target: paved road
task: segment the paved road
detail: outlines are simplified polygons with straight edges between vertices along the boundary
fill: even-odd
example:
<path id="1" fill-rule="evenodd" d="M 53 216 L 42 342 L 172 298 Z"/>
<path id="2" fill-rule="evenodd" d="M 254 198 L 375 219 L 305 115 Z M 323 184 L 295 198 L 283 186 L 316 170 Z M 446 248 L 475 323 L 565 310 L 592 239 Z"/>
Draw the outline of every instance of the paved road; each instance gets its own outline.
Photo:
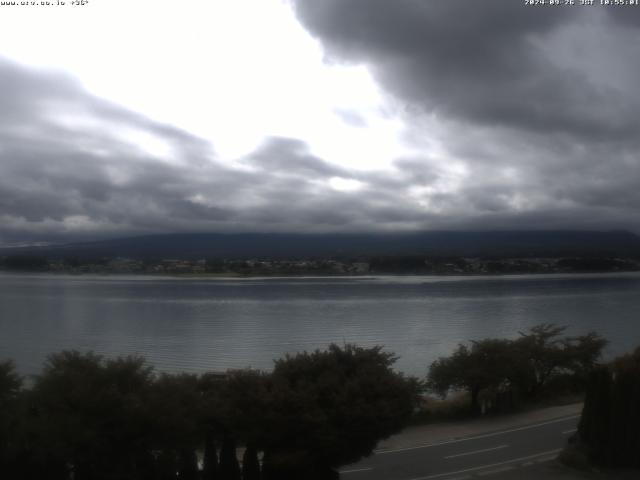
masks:
<path id="1" fill-rule="evenodd" d="M 460 480 L 477 476 L 480 477 L 554 459 L 566 443 L 567 439 L 575 430 L 580 415 L 571 415 L 542 422 L 479 435 L 436 443 L 389 450 L 380 450 L 370 457 L 356 464 L 341 469 L 341 480 Z"/>

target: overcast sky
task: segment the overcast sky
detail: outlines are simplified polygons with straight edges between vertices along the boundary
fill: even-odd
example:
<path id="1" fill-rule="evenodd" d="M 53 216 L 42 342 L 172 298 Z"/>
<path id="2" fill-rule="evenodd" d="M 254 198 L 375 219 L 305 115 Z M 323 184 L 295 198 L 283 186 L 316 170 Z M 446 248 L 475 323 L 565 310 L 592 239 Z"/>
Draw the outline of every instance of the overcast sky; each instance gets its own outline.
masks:
<path id="1" fill-rule="evenodd" d="M 91 0 L 85 5 L 72 5 L 70 0 L 64 5 L 0 5 L 0 244 L 50 242 L 172 232 L 332 232 L 467 229 L 626 229 L 640 231 L 640 7 L 586 6 L 526 6 L 524 0 Z"/>

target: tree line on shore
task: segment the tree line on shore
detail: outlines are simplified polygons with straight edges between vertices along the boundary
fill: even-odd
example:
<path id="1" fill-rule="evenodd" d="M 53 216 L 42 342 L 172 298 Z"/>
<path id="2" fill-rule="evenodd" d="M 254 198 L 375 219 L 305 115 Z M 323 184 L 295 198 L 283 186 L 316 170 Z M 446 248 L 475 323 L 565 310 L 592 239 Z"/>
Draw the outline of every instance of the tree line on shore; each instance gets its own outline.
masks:
<path id="1" fill-rule="evenodd" d="M 594 461 L 605 464 L 634 464 L 640 456 L 640 413 L 640 350 L 604 366 L 600 361 L 606 341 L 594 332 L 575 337 L 563 336 L 564 328 L 542 323 L 514 339 L 486 339 L 459 345 L 450 356 L 434 360 L 424 381 L 395 372 L 392 367 L 397 357 L 379 347 L 364 348 L 348 344 L 276 359 L 272 372 L 237 370 L 225 373 L 183 374 L 156 373 L 144 358 L 133 356 L 110 359 L 91 353 L 64 351 L 49 356 L 41 372 L 26 383 L 10 361 L 0 362 L 0 469 L 8 478 L 64 480 L 271 480 L 339 478 L 336 469 L 370 454 L 380 440 L 404 428 L 423 405 L 425 392 L 444 394 L 464 390 L 469 398 L 468 412 L 479 414 L 483 403 L 502 407 L 498 411 L 510 410 L 516 405 L 568 388 L 574 392 L 588 392 L 579 432 L 582 444 Z"/>

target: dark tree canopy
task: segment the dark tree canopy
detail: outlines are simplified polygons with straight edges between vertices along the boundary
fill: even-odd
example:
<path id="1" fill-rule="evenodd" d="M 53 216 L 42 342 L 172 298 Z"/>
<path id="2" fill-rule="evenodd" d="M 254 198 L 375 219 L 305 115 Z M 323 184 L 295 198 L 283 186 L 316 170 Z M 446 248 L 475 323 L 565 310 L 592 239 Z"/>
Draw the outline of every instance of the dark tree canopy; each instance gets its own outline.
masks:
<path id="1" fill-rule="evenodd" d="M 478 398 L 481 390 L 489 388 L 498 388 L 510 380 L 513 374 L 512 368 L 515 361 L 515 353 L 508 340 L 496 339 L 488 339 L 484 340 L 471 342 L 471 346 L 460 345 L 450 357 L 443 357 L 433 362 L 429 370 L 428 381 L 430 388 L 444 396 L 451 388 L 468 390 L 471 397 L 471 407 L 474 412 L 479 410 Z"/>
<path id="2" fill-rule="evenodd" d="M 527 398 L 535 398 L 547 385 L 549 380 L 560 375 L 569 375 L 578 383 L 584 385 L 588 374 L 597 365 L 607 341 L 593 332 L 575 337 L 560 337 L 567 327 L 559 327 L 552 324 L 542 324 L 533 327 L 515 340 L 501 339 L 486 339 L 472 342 L 469 346 L 460 344 L 451 356 L 439 358 L 431 364 L 428 376 L 428 385 L 431 390 L 443 396 L 451 390 L 466 390 L 470 394 L 471 410 L 476 413 L 480 410 L 479 397 L 481 392 L 490 389 L 494 391 L 514 391 Z"/>
<path id="3" fill-rule="evenodd" d="M 363 348 L 352 345 L 339 346 L 334 344 L 328 350 L 297 354 L 277 361 L 272 375 L 271 404 L 268 411 L 267 426 L 272 433 L 264 447 L 271 462 L 311 466 L 317 469 L 336 467 L 356 461 L 372 452 L 378 441 L 400 430 L 411 416 L 418 391 L 417 382 L 394 372 L 391 368 L 396 359 L 393 354 L 384 352 L 381 347 Z"/>
<path id="4" fill-rule="evenodd" d="M 589 386 L 578 430 L 580 440 L 591 460 L 600 465 L 615 467 L 640 467 L 640 346 L 634 353 L 620 357 L 610 365 L 601 367 L 590 374 Z"/>
<path id="5" fill-rule="evenodd" d="M 8 460 L 15 455 L 16 444 L 16 438 L 19 426 L 18 421 L 18 397 L 21 391 L 22 385 L 22 378 L 16 373 L 14 364 L 10 361 L 0 362 L 0 468 L 8 463 Z"/>
<path id="6" fill-rule="evenodd" d="M 108 478 L 108 472 L 124 472 L 135 471 L 136 465 L 144 463 L 146 441 L 149 437 L 148 388 L 151 381 L 151 370 L 140 357 L 129 357 L 106 361 L 101 357 L 91 353 L 83 354 L 73 351 L 51 355 L 45 365 L 42 374 L 36 378 L 33 390 L 34 433 L 42 438 L 42 444 L 47 449 L 47 453 L 72 470 L 76 479 L 89 478 L 93 479 Z"/>
<path id="7" fill-rule="evenodd" d="M 248 444 L 243 455 L 242 468 L 242 480 L 260 480 L 260 465 L 258 457 L 258 452 L 256 448 L 253 444 Z"/>
<path id="8" fill-rule="evenodd" d="M 22 386 L 22 379 L 16 372 L 14 363 L 9 360 L 0 362 L 0 405 L 2 405 L 6 402 L 16 397 Z"/>
<path id="9" fill-rule="evenodd" d="M 391 368 L 395 358 L 378 347 L 368 349 L 347 345 L 343 347 L 333 345 L 326 351 L 304 353 L 278 360 L 272 373 L 243 370 L 217 374 L 157 374 L 140 356 L 108 359 L 96 354 L 65 351 L 50 356 L 30 389 L 23 389 L 11 362 L 0 363 L 0 445 L 0 471 L 25 480 L 152 480 L 240 479 L 243 474 L 246 479 L 327 478 L 335 478 L 334 468 L 369 454 L 379 440 L 401 429 L 412 414 L 418 383 L 394 372 Z M 246 447 L 243 469 L 239 467 L 236 446 Z M 258 452 L 264 452 L 265 471 L 261 471 Z M 202 472 L 197 457 L 198 451 L 204 452 Z"/>

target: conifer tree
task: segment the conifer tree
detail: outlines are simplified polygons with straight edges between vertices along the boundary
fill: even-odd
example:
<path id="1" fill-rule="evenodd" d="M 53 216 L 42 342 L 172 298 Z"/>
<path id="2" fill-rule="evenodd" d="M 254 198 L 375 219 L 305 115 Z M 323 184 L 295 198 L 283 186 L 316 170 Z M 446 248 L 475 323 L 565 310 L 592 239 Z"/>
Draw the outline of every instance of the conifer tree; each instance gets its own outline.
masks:
<path id="1" fill-rule="evenodd" d="M 252 444 L 248 444 L 243 456 L 242 475 L 243 480 L 260 480 L 260 466 L 257 453 L 257 449 Z"/>
<path id="2" fill-rule="evenodd" d="M 179 471 L 178 478 L 181 480 L 198 480 L 198 473 L 197 456 L 195 451 L 191 449 L 184 449 L 180 452 L 179 459 Z"/>
<path id="3" fill-rule="evenodd" d="M 223 441 L 220 455 L 219 472 L 219 480 L 241 480 L 241 474 L 239 465 L 236 454 L 236 444 L 234 439 L 229 435 L 225 435 Z"/>
<path id="4" fill-rule="evenodd" d="M 215 442 L 213 435 L 210 433 L 207 433 L 205 440 L 203 466 L 203 472 L 202 474 L 203 480 L 214 480 L 218 479 L 218 461 Z"/>
<path id="5" fill-rule="evenodd" d="M 581 442 L 586 446 L 586 451 L 591 460 L 599 465 L 615 467 L 640 467 L 640 413 L 638 407 L 640 403 L 640 347 L 631 355 L 626 355 L 615 360 L 609 367 L 599 369 L 592 373 L 578 430 Z"/>

